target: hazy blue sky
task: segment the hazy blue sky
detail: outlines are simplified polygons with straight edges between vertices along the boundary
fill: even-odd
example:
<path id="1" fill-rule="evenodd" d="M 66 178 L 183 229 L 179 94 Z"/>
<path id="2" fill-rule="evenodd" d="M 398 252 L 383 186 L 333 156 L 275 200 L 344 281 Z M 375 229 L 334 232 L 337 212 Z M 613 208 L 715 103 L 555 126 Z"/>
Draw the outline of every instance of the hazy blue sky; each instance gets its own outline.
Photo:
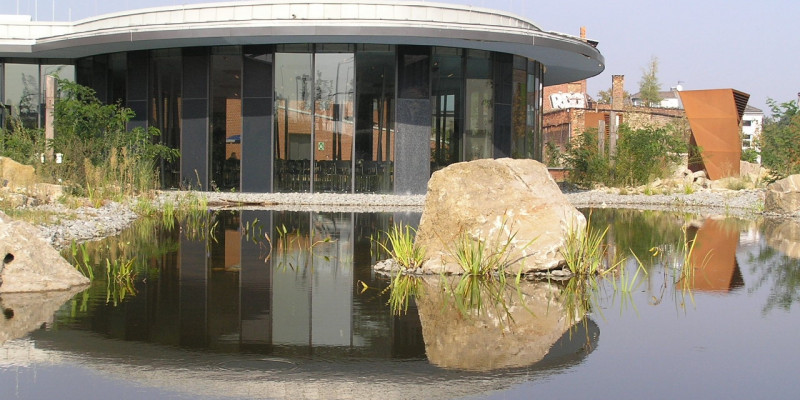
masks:
<path id="1" fill-rule="evenodd" d="M 659 78 L 663 91 L 681 82 L 685 89 L 733 88 L 751 94 L 750 104 L 768 112 L 765 100 L 769 97 L 779 102 L 796 100 L 800 87 L 800 0 L 678 0 L 664 1 L 630 0 L 582 1 L 544 0 L 450 0 L 449 2 L 509 11 L 535 22 L 544 30 L 579 35 L 580 26 L 586 26 L 590 39 L 599 41 L 599 48 L 606 60 L 606 71 L 589 80 L 589 93 L 594 96 L 598 91 L 610 87 L 612 73 L 625 75 L 626 90 L 635 94 L 644 69 L 653 55 L 659 59 Z M 204 2 L 195 0 L 0 0 L 0 14 L 25 14 L 36 16 L 42 21 L 78 19 L 128 9 Z"/>

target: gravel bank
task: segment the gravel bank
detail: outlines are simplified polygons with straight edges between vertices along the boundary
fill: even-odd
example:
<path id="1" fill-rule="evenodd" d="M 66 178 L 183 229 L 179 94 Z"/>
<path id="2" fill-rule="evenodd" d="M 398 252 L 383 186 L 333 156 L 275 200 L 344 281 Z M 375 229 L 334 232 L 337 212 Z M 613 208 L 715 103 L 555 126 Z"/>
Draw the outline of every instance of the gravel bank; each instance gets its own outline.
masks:
<path id="1" fill-rule="evenodd" d="M 35 209 L 59 215 L 57 224 L 39 225 L 41 236 L 46 241 L 58 249 L 65 248 L 73 241 L 81 242 L 94 240 L 115 235 L 131 225 L 139 217 L 129 206 L 114 202 L 110 202 L 100 208 L 84 207 L 72 209 L 58 203 L 44 205 L 35 207 Z"/>
<path id="2" fill-rule="evenodd" d="M 732 216 L 744 218 L 754 218 L 763 214 L 763 208 L 765 192 L 762 188 L 754 190 L 741 190 L 737 191 L 725 190 L 717 191 L 703 190 L 688 194 L 679 193 L 650 195 L 638 194 L 622 195 L 601 190 L 583 191 L 571 191 L 564 192 L 572 204 L 577 207 L 644 209 L 689 212 L 703 214 L 714 214 Z"/>
<path id="3" fill-rule="evenodd" d="M 422 212 L 425 195 L 409 195 L 405 196 L 366 194 L 231 193 L 217 192 L 188 192 L 166 191 L 159 194 L 158 202 L 162 204 L 168 201 L 178 203 L 194 197 L 205 196 L 211 208 L 264 209 L 295 211 L 349 212 Z M 569 201 L 577 207 L 647 209 L 689 212 L 705 215 L 723 215 L 744 218 L 754 218 L 762 215 L 764 190 L 719 191 L 703 190 L 691 194 L 621 195 L 605 190 L 580 191 L 563 189 Z M 80 242 L 94 240 L 117 234 L 136 220 L 137 216 L 128 205 L 111 202 L 98 209 L 87 207 L 70 209 L 60 204 L 52 204 L 35 207 L 39 209 L 63 215 L 58 223 L 40 226 L 43 238 L 58 248 L 63 248 L 74 240 Z"/>

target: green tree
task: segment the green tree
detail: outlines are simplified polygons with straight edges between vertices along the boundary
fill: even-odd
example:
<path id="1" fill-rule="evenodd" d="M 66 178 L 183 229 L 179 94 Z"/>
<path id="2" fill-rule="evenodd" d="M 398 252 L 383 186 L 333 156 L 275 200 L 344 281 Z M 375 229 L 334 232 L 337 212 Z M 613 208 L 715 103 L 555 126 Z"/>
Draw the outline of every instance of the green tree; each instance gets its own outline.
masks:
<path id="1" fill-rule="evenodd" d="M 773 114 L 765 120 L 761 137 L 761 152 L 763 165 L 772 171 L 773 179 L 780 179 L 790 175 L 800 173 L 800 126 L 800 112 L 796 101 L 791 101 L 778 104 L 772 99 L 768 99 L 767 102 Z"/>
<path id="2" fill-rule="evenodd" d="M 639 94 L 642 101 L 646 106 L 656 106 L 660 103 L 662 99 L 659 93 L 661 86 L 657 76 L 658 70 L 658 57 L 653 56 L 647 68 L 643 70 L 643 74 L 639 83 Z"/>
<path id="3" fill-rule="evenodd" d="M 596 102 L 600 104 L 612 104 L 612 92 L 611 88 L 606 90 L 602 90 L 598 92 Z M 627 91 L 623 91 L 623 99 L 629 99 L 630 95 Z"/>

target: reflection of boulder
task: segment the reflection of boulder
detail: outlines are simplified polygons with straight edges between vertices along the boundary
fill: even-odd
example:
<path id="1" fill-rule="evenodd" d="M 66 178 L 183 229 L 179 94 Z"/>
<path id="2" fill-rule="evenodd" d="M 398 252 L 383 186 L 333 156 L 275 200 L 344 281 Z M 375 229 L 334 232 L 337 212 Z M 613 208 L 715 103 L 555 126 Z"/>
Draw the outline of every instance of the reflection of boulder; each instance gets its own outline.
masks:
<path id="1" fill-rule="evenodd" d="M 0 305 L 2 305 L 4 315 L 0 317 L 0 346 L 7 341 L 25 336 L 30 332 L 39 328 L 42 324 L 51 322 L 56 311 L 66 302 L 80 290 L 71 291 L 57 291 L 33 293 L 13 293 L 3 294 L 0 298 Z"/>
<path id="2" fill-rule="evenodd" d="M 796 259 L 800 259 L 800 222 L 793 220 L 777 220 L 767 219 L 764 223 L 764 231 L 767 245 L 774 249 L 779 251 L 789 257 Z"/>
<path id="3" fill-rule="evenodd" d="M 54 290 L 66 290 L 76 287 L 88 286 L 89 280 L 68 263 L 55 249 L 40 238 L 37 228 L 25 222 L 14 220 L 0 212 L 0 255 L 3 259 L 2 280 L 0 287 L 0 293 L 49 291 Z"/>
<path id="4" fill-rule="evenodd" d="M 788 177 L 777 181 L 767 186 L 764 205 L 765 211 L 783 214 L 792 214 L 800 211 L 800 175 L 792 175 Z"/>
<path id="5" fill-rule="evenodd" d="M 529 367 L 542 360 L 551 350 L 553 346 L 583 315 L 567 308 L 560 299 L 558 286 L 544 282 L 521 282 L 521 298 L 515 287 L 506 287 L 504 297 L 513 323 L 507 317 L 502 304 L 492 304 L 489 293 L 483 292 L 484 308 L 480 315 L 465 316 L 452 304 L 453 300 L 441 290 L 436 278 L 426 278 L 425 295 L 416 299 L 421 322 L 428 360 L 433 364 L 443 368 L 476 371 L 485 371 L 507 368 Z M 574 338 L 585 342 L 586 338 L 582 332 L 575 332 Z"/>
<path id="6" fill-rule="evenodd" d="M 509 260 L 525 259 L 523 263 L 511 267 L 515 274 L 520 265 L 526 272 L 553 269 L 564 260 L 559 251 L 565 242 L 565 238 L 572 227 L 579 229 L 585 227 L 586 219 L 564 196 L 544 165 L 534 160 L 484 159 L 454 164 L 434 173 L 429 182 L 425 205 L 416 238 L 417 244 L 426 247 L 428 259 L 423 268 L 429 272 L 437 273 L 442 271 L 456 273 L 461 271 L 453 259 L 454 245 L 462 234 L 488 242 L 488 246 L 497 247 L 505 244 L 510 234 L 516 233 L 509 251 Z"/>

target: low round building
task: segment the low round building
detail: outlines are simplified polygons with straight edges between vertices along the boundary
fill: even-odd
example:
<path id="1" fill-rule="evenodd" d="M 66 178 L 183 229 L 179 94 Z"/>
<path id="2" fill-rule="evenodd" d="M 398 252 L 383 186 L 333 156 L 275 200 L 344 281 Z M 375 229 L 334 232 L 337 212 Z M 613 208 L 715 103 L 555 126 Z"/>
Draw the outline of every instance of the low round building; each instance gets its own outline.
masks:
<path id="1" fill-rule="evenodd" d="M 24 18 L 0 15 L 0 96 L 5 106 L 3 113 L 34 127 L 43 123 L 44 76 L 53 72 L 94 89 L 102 102 L 120 102 L 137 113 L 129 125 L 160 128 L 162 142 L 181 151 L 180 161 L 159 165 L 163 186 L 262 192 L 424 193 L 431 173 L 454 162 L 503 157 L 542 159 L 541 112 L 543 86 L 584 79 L 602 73 L 605 61 L 593 42 L 542 30 L 532 22 L 504 12 L 473 7 L 422 2 L 403 2 L 328 0 L 305 2 L 274 0 L 176 6 L 121 12 L 73 22 L 33 22 Z"/>

